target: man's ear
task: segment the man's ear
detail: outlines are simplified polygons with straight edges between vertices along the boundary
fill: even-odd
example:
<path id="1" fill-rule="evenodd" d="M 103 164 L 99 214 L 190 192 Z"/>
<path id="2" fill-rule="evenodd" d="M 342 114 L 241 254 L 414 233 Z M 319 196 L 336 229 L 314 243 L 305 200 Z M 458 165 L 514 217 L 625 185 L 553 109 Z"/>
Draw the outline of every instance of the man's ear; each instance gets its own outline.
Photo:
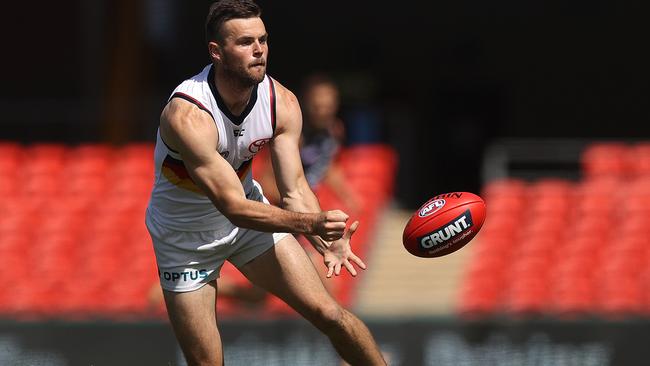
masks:
<path id="1" fill-rule="evenodd" d="M 222 58 L 221 52 L 221 48 L 219 44 L 214 41 L 209 41 L 208 46 L 209 55 L 212 60 L 221 61 L 221 56 Z"/>

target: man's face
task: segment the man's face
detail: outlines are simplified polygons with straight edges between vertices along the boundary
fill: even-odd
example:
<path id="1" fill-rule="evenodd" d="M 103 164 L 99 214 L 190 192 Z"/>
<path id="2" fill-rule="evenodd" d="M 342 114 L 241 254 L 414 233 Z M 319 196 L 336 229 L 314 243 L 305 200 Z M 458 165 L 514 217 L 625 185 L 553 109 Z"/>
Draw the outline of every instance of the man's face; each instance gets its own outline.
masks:
<path id="1" fill-rule="evenodd" d="M 268 36 L 261 18 L 247 18 L 243 19 L 232 19 L 224 23 L 222 27 L 223 44 L 220 45 L 220 64 L 225 72 L 239 80 L 245 85 L 254 85 L 261 82 L 264 78 L 266 71 L 266 64 L 268 53 L 268 46 L 267 42 Z"/>
<path id="2" fill-rule="evenodd" d="M 330 123 L 335 119 L 339 106 L 339 98 L 337 89 L 333 85 L 326 83 L 314 85 L 306 96 L 305 105 L 305 109 L 309 117 L 309 121 L 316 127 L 321 128 L 327 128 Z"/>

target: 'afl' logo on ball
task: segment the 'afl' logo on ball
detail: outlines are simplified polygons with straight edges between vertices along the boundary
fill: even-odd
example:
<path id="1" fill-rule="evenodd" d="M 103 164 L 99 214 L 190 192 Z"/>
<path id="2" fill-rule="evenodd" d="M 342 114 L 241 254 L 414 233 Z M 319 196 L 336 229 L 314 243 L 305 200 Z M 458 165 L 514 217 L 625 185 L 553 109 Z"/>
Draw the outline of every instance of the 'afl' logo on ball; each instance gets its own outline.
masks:
<path id="1" fill-rule="evenodd" d="M 256 153 L 260 151 L 266 143 L 267 143 L 271 140 L 269 138 L 265 138 L 263 139 L 259 139 L 251 143 L 248 148 L 251 153 Z"/>
<path id="2" fill-rule="evenodd" d="M 447 202 L 443 199 L 437 199 L 430 202 L 421 208 L 419 212 L 419 217 L 426 217 L 433 214 L 442 208 L 446 203 Z"/>

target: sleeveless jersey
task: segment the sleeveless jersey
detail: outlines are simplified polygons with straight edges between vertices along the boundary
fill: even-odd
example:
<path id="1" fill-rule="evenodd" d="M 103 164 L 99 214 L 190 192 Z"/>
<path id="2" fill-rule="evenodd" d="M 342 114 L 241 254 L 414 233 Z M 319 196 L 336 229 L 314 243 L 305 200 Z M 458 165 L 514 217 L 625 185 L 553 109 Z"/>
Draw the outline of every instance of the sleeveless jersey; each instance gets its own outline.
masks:
<path id="1" fill-rule="evenodd" d="M 254 87 L 248 104 L 239 116 L 234 116 L 225 105 L 214 84 L 214 69 L 212 65 L 207 65 L 202 72 L 183 82 L 174 90 L 169 99 L 180 98 L 192 103 L 211 115 L 218 132 L 218 153 L 229 162 L 239 177 L 247 197 L 251 194 L 255 186 L 253 182 L 251 168 L 253 156 L 273 137 L 275 127 L 275 92 L 272 80 L 269 76 L 265 76 L 263 81 Z M 221 231 L 225 239 L 236 236 L 237 229 L 229 220 L 218 211 L 212 202 L 193 181 L 186 169 L 179 153 L 168 147 L 162 139 L 158 130 L 154 156 L 155 164 L 155 181 L 147 211 L 151 218 L 159 224 L 171 229 L 181 231 Z"/>

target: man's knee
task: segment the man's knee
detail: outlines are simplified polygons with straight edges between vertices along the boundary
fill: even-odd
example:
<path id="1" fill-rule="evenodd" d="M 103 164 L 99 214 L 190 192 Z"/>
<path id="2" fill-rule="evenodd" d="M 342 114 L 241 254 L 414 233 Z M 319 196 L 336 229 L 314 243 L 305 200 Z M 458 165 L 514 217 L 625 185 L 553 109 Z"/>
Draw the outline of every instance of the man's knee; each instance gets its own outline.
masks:
<path id="1" fill-rule="evenodd" d="M 343 326 L 345 315 L 346 317 L 346 310 L 341 307 L 340 305 L 335 302 L 325 304 L 321 304 L 317 309 L 316 313 L 316 317 L 314 320 L 316 326 L 323 331 L 326 332 L 334 330 L 339 329 Z"/>

